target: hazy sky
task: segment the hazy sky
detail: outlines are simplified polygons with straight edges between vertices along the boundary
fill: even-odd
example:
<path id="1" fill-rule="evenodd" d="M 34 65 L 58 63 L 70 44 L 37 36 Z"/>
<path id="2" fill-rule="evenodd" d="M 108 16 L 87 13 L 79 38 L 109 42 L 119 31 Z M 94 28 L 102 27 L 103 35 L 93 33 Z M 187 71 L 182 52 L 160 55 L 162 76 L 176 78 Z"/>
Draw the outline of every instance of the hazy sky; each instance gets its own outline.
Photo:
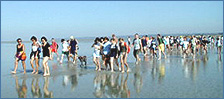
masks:
<path id="1" fill-rule="evenodd" d="M 20 37 L 25 40 L 29 40 L 32 35 L 36 35 L 39 39 L 43 35 L 47 36 L 47 38 L 66 38 L 72 35 L 76 37 L 83 37 L 106 36 L 110 36 L 113 32 L 117 35 L 131 35 L 135 33 L 146 34 L 154 34 L 159 33 L 163 34 L 168 33 L 206 33 L 223 32 L 223 1 L 155 1 L 1 1 L 1 40 L 16 40 L 16 38 Z"/>

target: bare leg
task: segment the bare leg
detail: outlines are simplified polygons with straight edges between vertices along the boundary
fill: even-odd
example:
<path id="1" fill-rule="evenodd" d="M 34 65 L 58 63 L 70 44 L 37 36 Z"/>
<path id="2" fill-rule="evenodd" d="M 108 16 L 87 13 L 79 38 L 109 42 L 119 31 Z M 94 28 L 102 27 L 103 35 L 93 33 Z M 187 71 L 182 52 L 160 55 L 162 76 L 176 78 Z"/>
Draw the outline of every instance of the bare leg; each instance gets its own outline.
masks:
<path id="1" fill-rule="evenodd" d="M 30 63 L 33 70 L 32 74 L 35 73 L 34 63 L 33 65 L 34 58 L 31 58 Z"/>
<path id="2" fill-rule="evenodd" d="M 48 64 L 47 60 L 48 62 L 48 57 L 45 64 L 46 66 L 47 75 L 50 75 L 50 73 Z"/>
<path id="3" fill-rule="evenodd" d="M 51 60 L 55 59 L 52 57 L 54 57 L 53 53 L 55 52 L 51 52 L 51 56 L 50 60 Z"/>
<path id="4" fill-rule="evenodd" d="M 114 57 L 110 57 L 110 60 L 111 72 L 114 72 L 113 67 L 113 63 Z"/>
<path id="5" fill-rule="evenodd" d="M 125 54 L 124 59 L 124 64 L 125 64 L 127 68 L 127 72 L 131 71 L 130 70 L 129 67 L 127 63 L 127 54 Z"/>
<path id="6" fill-rule="evenodd" d="M 166 55 L 164 50 L 163 52 L 162 52 L 166 59 Z"/>
<path id="7" fill-rule="evenodd" d="M 69 62 L 70 60 L 70 59 L 69 55 L 66 55 L 68 60 Z"/>
<path id="8" fill-rule="evenodd" d="M 34 74 L 38 74 L 39 68 L 38 70 L 39 66 L 39 59 L 38 58 L 35 59 L 36 61 L 35 60 L 36 64 L 36 73 Z"/>
<path id="9" fill-rule="evenodd" d="M 56 52 L 57 56 L 57 61 L 61 60 L 59 59 L 59 55 L 58 52 Z"/>
<path id="10" fill-rule="evenodd" d="M 121 65 L 122 71 L 120 72 L 124 73 L 124 54 L 122 52 L 122 56 L 121 54 L 120 58 Z"/>
<path id="11" fill-rule="evenodd" d="M 16 58 L 15 63 L 14 71 L 13 71 L 10 73 L 15 74 L 18 67 L 18 63 L 19 59 L 17 58 Z"/>
<path id="12" fill-rule="evenodd" d="M 138 59 L 137 54 L 134 50 L 133 54 L 136 60 L 136 62 L 134 63 L 138 64 Z"/>
<path id="13" fill-rule="evenodd" d="M 161 50 L 159 48 L 159 56 L 158 60 L 162 59 L 161 58 Z"/>
<path id="14" fill-rule="evenodd" d="M 60 62 L 62 65 L 63 61 L 64 54 L 61 55 L 61 60 Z"/>
<path id="15" fill-rule="evenodd" d="M 115 62 L 120 72 L 121 68 L 119 66 L 118 59 L 119 58 L 115 58 Z"/>
<path id="16" fill-rule="evenodd" d="M 73 60 L 73 64 L 77 63 L 76 62 L 76 56 L 74 54 Z"/>
<path id="17" fill-rule="evenodd" d="M 96 66 L 95 70 L 98 70 L 99 69 L 98 65 L 96 61 L 96 57 L 93 57 L 93 62 Z"/>
<path id="18" fill-rule="evenodd" d="M 47 64 L 47 60 L 48 62 L 49 57 L 44 57 L 43 60 L 44 71 L 44 75 L 42 76 L 45 76 L 49 74 L 46 72 L 49 72 L 49 68 Z"/>
<path id="19" fill-rule="evenodd" d="M 25 61 L 22 61 L 23 68 L 24 70 L 24 75 L 26 72 L 26 66 Z"/>
<path id="20" fill-rule="evenodd" d="M 99 61 L 99 57 L 96 58 L 96 59 L 98 66 L 98 71 L 101 71 L 101 66 Z"/>

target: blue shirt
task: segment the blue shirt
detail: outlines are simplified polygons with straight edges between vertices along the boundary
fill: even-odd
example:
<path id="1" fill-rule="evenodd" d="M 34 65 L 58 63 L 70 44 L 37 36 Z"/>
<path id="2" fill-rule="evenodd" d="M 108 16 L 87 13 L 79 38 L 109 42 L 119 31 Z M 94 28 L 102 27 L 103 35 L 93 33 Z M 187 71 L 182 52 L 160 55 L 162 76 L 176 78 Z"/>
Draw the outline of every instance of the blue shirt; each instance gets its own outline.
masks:
<path id="1" fill-rule="evenodd" d="M 75 51 L 76 49 L 77 42 L 74 40 L 72 41 L 70 41 L 71 51 Z"/>
<path id="2" fill-rule="evenodd" d="M 108 55 L 110 51 L 111 47 L 111 43 L 108 41 L 107 42 L 103 44 L 103 53 L 104 55 Z"/>

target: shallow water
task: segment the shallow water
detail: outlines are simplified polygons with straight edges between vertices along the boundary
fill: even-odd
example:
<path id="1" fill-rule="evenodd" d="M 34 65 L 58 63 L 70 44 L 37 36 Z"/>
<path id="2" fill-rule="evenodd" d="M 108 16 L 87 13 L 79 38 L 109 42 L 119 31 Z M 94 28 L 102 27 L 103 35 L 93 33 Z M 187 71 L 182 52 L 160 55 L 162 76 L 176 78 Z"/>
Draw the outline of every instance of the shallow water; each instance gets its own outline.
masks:
<path id="1" fill-rule="evenodd" d="M 31 74 L 32 69 L 29 63 L 29 56 L 26 61 L 27 69 L 27 74 L 19 73 L 15 75 L 11 75 L 10 72 L 14 67 L 14 61 L 15 47 L 16 43 L 1 43 L 1 98 L 12 98 L 25 97 L 30 98 L 37 97 L 42 98 L 46 97 L 63 98 L 93 98 L 97 97 L 110 98 L 158 98 L 223 98 L 223 53 L 220 59 L 215 48 L 209 47 L 209 51 L 207 55 L 199 54 L 196 59 L 188 58 L 184 59 L 180 57 L 178 50 L 168 54 L 168 58 L 159 61 L 155 59 L 149 58 L 144 59 L 141 54 L 142 61 L 139 65 L 135 65 L 132 53 L 128 55 L 128 63 L 131 68 L 131 72 L 123 74 L 119 72 L 112 73 L 108 71 L 104 71 L 98 72 L 94 71 L 95 67 L 92 61 L 92 56 L 93 49 L 91 49 L 92 40 L 86 40 L 85 41 L 80 40 L 79 43 L 80 50 L 79 51 L 79 55 L 86 55 L 88 58 L 87 69 L 79 67 L 80 62 L 75 66 L 65 60 L 63 64 L 59 64 L 56 60 L 56 57 L 53 61 L 49 61 L 51 76 L 49 77 L 44 77 L 40 74 L 36 75 Z M 29 43 L 25 43 L 27 56 L 30 52 L 31 42 Z M 18 72 L 23 70 L 21 63 L 19 63 Z M 42 64 L 39 68 L 42 69 Z M 60 55 L 61 51 L 59 51 Z M 41 65 L 42 60 L 40 62 Z"/>

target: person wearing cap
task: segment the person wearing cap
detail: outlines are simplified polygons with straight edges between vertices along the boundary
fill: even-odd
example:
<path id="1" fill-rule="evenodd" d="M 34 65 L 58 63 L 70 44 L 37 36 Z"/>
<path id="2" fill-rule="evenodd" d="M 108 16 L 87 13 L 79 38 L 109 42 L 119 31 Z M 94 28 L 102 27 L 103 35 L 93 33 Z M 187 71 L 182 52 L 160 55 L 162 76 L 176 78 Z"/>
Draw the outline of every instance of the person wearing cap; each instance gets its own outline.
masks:
<path id="1" fill-rule="evenodd" d="M 78 42 L 75 40 L 73 36 L 71 36 L 70 39 L 71 39 L 69 47 L 71 55 L 70 53 L 70 56 L 73 57 L 73 62 L 75 65 L 77 54 L 77 46 Z"/>

